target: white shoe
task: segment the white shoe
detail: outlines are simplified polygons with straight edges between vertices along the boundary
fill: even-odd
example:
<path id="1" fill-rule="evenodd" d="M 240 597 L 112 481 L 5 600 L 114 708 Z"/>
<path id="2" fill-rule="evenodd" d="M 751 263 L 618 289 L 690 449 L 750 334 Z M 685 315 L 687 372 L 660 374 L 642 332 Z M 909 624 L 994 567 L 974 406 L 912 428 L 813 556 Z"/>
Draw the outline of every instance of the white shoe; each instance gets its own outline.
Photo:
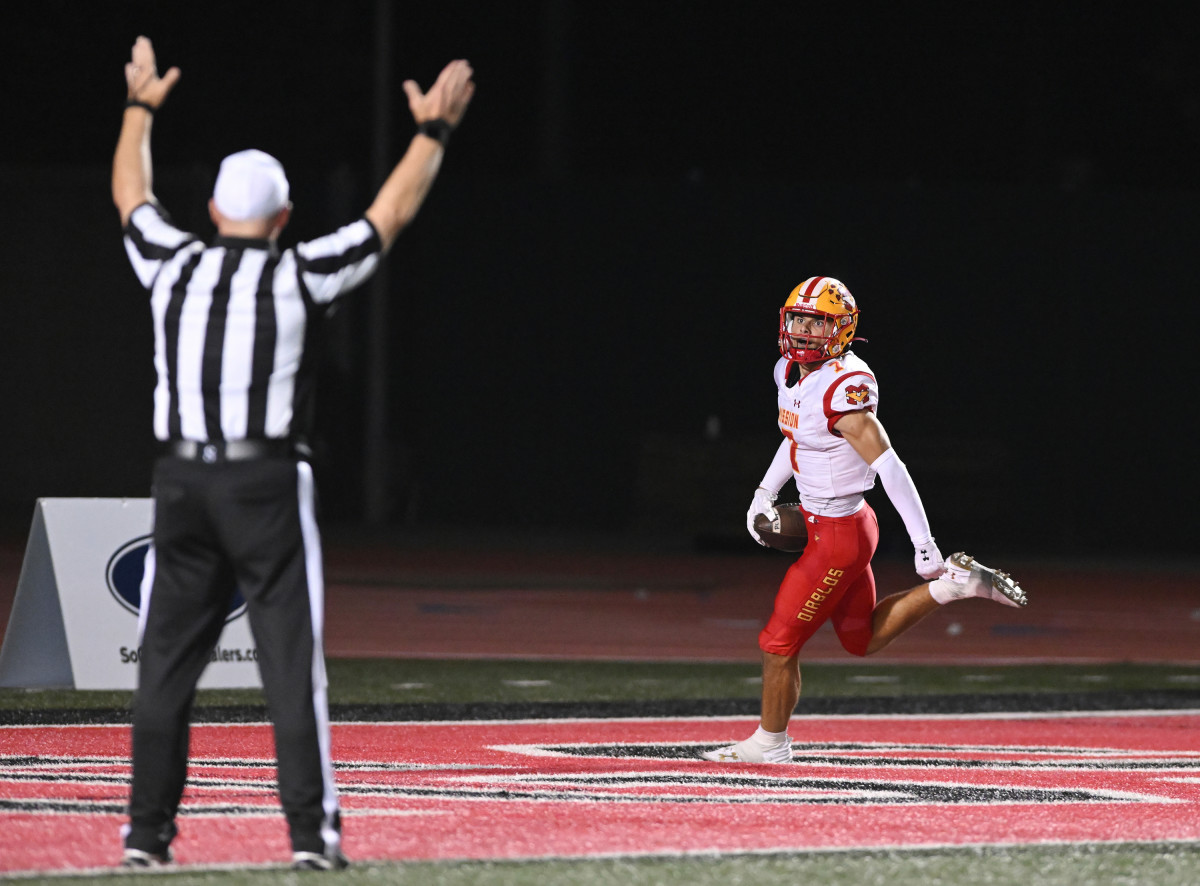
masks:
<path id="1" fill-rule="evenodd" d="M 790 736 L 784 744 L 767 749 L 751 738 L 738 743 L 700 754 L 703 759 L 721 763 L 764 763 L 773 764 L 793 762 Z"/>
<path id="2" fill-rule="evenodd" d="M 970 597 L 980 597 L 1014 607 L 1025 607 L 1028 601 L 1025 593 L 1010 576 L 1005 573 L 985 566 L 964 552 L 957 552 L 945 560 L 946 572 L 936 581 L 945 582 L 942 586 L 950 599 L 962 599 Z"/>

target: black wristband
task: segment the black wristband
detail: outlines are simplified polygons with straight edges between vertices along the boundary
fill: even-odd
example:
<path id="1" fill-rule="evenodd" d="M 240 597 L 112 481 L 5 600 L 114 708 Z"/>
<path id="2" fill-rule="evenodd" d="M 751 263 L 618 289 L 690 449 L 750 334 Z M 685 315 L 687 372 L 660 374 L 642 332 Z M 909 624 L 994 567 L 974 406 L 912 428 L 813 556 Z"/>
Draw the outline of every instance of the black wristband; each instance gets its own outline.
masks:
<path id="1" fill-rule="evenodd" d="M 125 106 L 126 108 L 135 107 L 141 108 L 152 114 L 156 112 L 157 108 L 144 101 L 133 99 L 127 99 Z"/>
<path id="2" fill-rule="evenodd" d="M 445 146 L 447 143 L 453 128 L 446 120 L 440 118 L 421 122 L 418 126 L 418 133 L 434 139 Z"/>

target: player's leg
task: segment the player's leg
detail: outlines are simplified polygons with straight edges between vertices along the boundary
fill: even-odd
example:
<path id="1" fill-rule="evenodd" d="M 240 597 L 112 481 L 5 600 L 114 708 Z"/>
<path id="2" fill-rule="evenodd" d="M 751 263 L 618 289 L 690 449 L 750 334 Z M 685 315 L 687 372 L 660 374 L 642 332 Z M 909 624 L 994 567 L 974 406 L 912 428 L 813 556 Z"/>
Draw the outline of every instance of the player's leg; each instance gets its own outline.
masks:
<path id="1" fill-rule="evenodd" d="M 714 762 L 785 763 L 792 761 L 791 740 L 787 732 L 788 722 L 800 696 L 801 678 L 798 663 L 798 654 L 781 655 L 763 651 L 762 656 L 762 693 L 760 725 L 748 739 L 701 754 L 703 758 Z"/>
<path id="2" fill-rule="evenodd" d="M 777 593 L 773 613 L 758 639 L 763 655 L 763 687 L 760 725 L 751 737 L 742 742 L 702 754 L 705 758 L 717 762 L 790 762 L 792 758 L 787 724 L 800 696 L 801 678 L 798 663 L 799 650 L 835 610 L 844 592 L 868 564 L 878 538 L 874 514 L 867 506 L 858 514 L 842 518 L 817 518 L 809 523 L 809 540 L 802 555 L 789 569 Z"/>
<path id="3" fill-rule="evenodd" d="M 851 654 L 861 656 L 866 654 L 873 635 L 873 615 L 876 605 L 876 586 L 872 569 L 869 564 L 850 585 L 831 615 L 830 621 L 841 644 Z"/>
<path id="4" fill-rule="evenodd" d="M 763 685 L 761 707 L 761 727 L 768 733 L 785 734 L 789 721 L 801 694 L 801 676 L 798 664 L 798 654 L 786 655 L 762 652 Z"/>
<path id="5" fill-rule="evenodd" d="M 851 583 L 838 603 L 831 617 L 831 623 L 843 646 L 851 654 L 863 656 L 879 651 L 894 639 L 934 611 L 938 605 L 929 594 L 928 585 L 921 585 L 887 597 L 877 603 L 877 591 L 873 571 L 868 563 Z M 871 513 L 871 519 L 864 518 L 860 523 L 864 547 L 869 546 L 873 553 L 878 539 L 878 527 Z"/>
<path id="6" fill-rule="evenodd" d="M 132 770 L 129 825 L 124 829 L 125 865 L 148 866 L 169 859 L 168 847 L 175 834 L 175 816 L 186 781 L 188 749 L 188 725 L 196 686 L 222 629 L 232 591 L 232 575 L 218 551 L 205 514 L 202 492 L 196 487 L 195 465 L 169 459 L 161 461 L 155 468 L 155 518 L 153 555 L 147 557 L 145 620 L 139 660 L 138 688 L 133 703 Z"/>
<path id="7" fill-rule="evenodd" d="M 280 800 L 287 817 L 295 862 L 314 867 L 342 867 L 340 813 L 333 775 L 323 642 L 324 594 L 322 555 L 315 517 L 315 496 L 310 465 L 283 459 L 242 464 L 247 478 L 228 504 L 225 538 L 237 562 L 238 582 L 246 599 L 257 646 L 258 665 L 274 726 Z"/>
<path id="8" fill-rule="evenodd" d="M 860 656 L 870 655 L 882 649 L 898 636 L 938 608 L 938 604 L 930 596 L 927 585 L 921 585 L 876 601 L 876 586 L 872 568 L 868 566 L 850 587 L 840 601 L 831 618 L 831 623 L 844 648 L 852 654 Z"/>
<path id="9" fill-rule="evenodd" d="M 830 621 L 844 648 L 852 654 L 862 656 L 869 655 L 881 650 L 897 637 L 937 609 L 938 605 L 930 595 L 927 584 L 893 594 L 876 603 L 876 589 L 873 571 L 868 567 L 842 598 Z"/>
<path id="10" fill-rule="evenodd" d="M 971 597 L 980 597 L 1013 606 L 1024 606 L 1026 598 L 1023 592 L 1007 574 L 984 566 L 965 554 L 957 553 L 946 560 L 946 574 L 938 579 L 889 596 L 875 604 L 874 582 L 869 568 L 842 599 L 831 621 L 844 647 L 853 654 L 870 655 L 883 649 L 895 639 L 938 609 L 941 604 Z M 869 581 L 869 592 L 865 585 Z"/>
<path id="11" fill-rule="evenodd" d="M 890 595 L 878 603 L 872 614 L 872 636 L 864 654 L 869 655 L 881 650 L 896 638 L 935 611 L 939 605 L 930 594 L 928 584 L 923 584 L 902 592 Z"/>

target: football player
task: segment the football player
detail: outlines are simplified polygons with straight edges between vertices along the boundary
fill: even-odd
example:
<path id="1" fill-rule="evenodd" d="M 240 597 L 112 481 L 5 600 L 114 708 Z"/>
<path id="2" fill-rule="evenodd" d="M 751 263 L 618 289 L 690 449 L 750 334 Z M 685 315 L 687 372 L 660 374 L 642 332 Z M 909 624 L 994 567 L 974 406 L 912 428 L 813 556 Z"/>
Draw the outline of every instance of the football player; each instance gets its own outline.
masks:
<path id="1" fill-rule="evenodd" d="M 821 624 L 830 620 L 844 649 L 860 657 L 877 652 L 944 603 L 977 596 L 1012 606 L 1026 606 L 1026 595 L 1007 574 L 984 566 L 964 552 L 943 559 L 936 544 L 918 492 L 876 414 L 880 392 L 870 367 L 850 349 L 856 338 L 859 310 L 846 285 L 831 277 L 811 277 L 793 289 L 780 312 L 778 345 L 782 355 L 775 366 L 780 428 L 784 438 L 754 496 L 746 518 L 751 536 L 764 545 L 753 524 L 757 514 L 777 519 L 774 503 L 784 483 L 794 476 L 808 533 L 807 546 L 785 575 L 776 597 L 773 613 L 759 638 L 763 661 L 761 722 L 755 733 L 744 741 L 702 755 L 715 762 L 785 763 L 793 760 L 787 726 L 800 694 L 799 651 Z M 915 570 L 927 582 L 878 601 L 870 562 L 879 542 L 876 514 L 863 496 L 878 478 L 903 521 L 914 547 Z"/>

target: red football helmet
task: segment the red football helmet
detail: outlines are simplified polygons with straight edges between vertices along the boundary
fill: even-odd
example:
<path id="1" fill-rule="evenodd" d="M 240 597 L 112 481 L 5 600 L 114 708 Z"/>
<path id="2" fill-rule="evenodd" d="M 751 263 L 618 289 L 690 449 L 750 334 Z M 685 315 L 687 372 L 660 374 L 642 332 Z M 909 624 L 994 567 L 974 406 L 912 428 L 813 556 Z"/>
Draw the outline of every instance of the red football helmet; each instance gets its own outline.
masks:
<path id="1" fill-rule="evenodd" d="M 780 311 L 778 347 L 782 355 L 797 363 L 810 363 L 822 361 L 843 354 L 855 338 L 859 310 L 852 295 L 842 282 L 830 277 L 810 277 L 791 292 Z M 817 317 L 827 320 L 825 338 L 810 337 L 807 343 L 799 347 L 794 346 L 788 332 L 789 323 L 793 315 Z"/>

